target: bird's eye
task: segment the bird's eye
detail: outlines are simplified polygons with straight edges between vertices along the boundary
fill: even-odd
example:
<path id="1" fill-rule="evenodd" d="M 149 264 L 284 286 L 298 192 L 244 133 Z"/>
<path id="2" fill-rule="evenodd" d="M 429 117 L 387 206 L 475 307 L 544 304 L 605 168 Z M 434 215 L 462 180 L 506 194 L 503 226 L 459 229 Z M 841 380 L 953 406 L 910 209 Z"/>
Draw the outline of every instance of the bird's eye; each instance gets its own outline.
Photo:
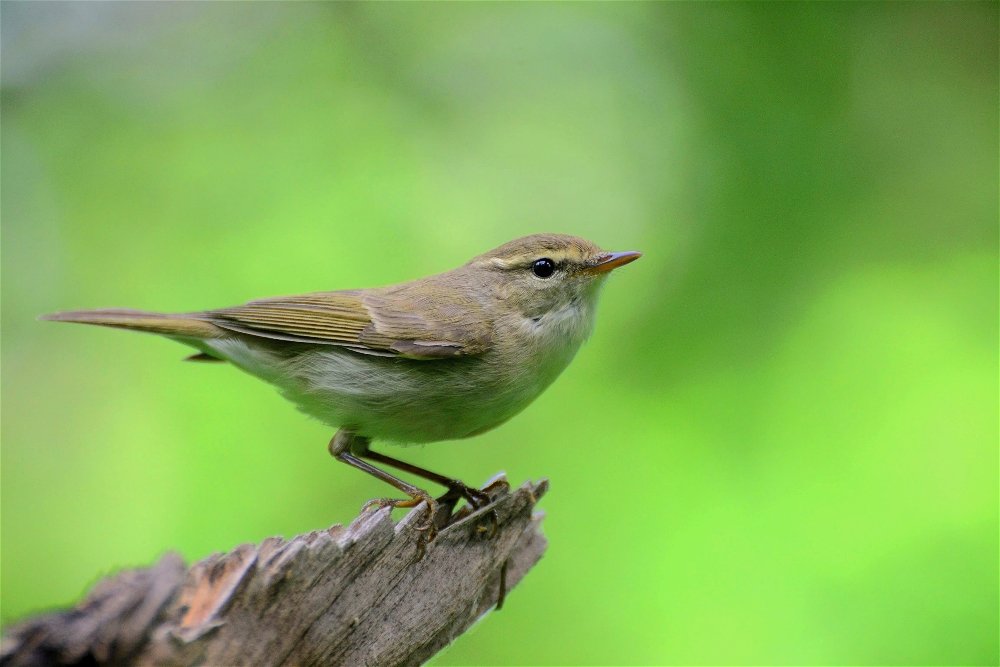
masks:
<path id="1" fill-rule="evenodd" d="M 532 270 L 535 275 L 540 278 L 547 278 L 553 275 L 555 271 L 555 264 L 551 259 L 543 258 L 535 261 L 532 265 Z"/>

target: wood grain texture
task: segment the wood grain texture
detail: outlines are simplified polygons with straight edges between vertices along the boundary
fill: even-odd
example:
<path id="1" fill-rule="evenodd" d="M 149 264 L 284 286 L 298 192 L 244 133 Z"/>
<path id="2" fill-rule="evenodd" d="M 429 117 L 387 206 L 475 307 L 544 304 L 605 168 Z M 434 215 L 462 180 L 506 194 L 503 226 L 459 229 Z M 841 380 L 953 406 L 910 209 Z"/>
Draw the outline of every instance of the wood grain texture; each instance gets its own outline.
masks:
<path id="1" fill-rule="evenodd" d="M 501 477 L 484 488 L 495 501 L 471 515 L 465 510 L 430 543 L 419 560 L 415 528 L 425 508 L 418 506 L 395 525 L 387 508 L 364 513 L 346 528 L 339 525 L 286 540 L 273 537 L 258 545 L 243 545 L 226 554 L 213 555 L 186 569 L 178 554 L 168 554 L 150 568 L 126 571 L 98 583 L 77 607 L 29 619 L 7 629 L 0 652 L 0 664 L 5 665 L 417 665 L 425 662 L 498 603 L 502 578 L 510 590 L 541 557 L 547 544 L 538 527 L 542 517 L 532 511 L 548 482 L 529 483 L 512 492 Z M 496 511 L 495 533 L 489 513 Z"/>

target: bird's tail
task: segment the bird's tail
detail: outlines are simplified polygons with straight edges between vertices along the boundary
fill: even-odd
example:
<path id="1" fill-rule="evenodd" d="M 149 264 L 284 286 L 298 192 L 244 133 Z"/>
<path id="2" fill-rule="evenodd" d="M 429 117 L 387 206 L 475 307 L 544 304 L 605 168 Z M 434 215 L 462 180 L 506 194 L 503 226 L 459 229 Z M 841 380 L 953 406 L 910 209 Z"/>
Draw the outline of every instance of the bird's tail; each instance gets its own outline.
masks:
<path id="1" fill-rule="evenodd" d="M 102 309 L 96 310 L 69 311 L 43 315 L 38 319 L 82 323 L 153 333 L 172 337 L 202 339 L 224 337 L 224 331 L 210 322 L 186 314 L 170 314 L 124 309 Z"/>

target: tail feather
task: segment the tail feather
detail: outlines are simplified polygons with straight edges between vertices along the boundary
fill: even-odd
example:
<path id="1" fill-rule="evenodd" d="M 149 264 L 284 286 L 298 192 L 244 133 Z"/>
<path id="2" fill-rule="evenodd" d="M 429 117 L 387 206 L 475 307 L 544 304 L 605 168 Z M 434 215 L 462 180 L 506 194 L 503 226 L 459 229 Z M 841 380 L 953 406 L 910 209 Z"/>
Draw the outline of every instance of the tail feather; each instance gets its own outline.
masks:
<path id="1" fill-rule="evenodd" d="M 44 315 L 38 319 L 45 320 L 71 322 L 111 327 L 159 334 L 174 337 L 202 339 L 225 337 L 224 331 L 210 322 L 189 315 L 179 314 L 170 314 L 124 309 L 101 309 L 95 310 L 68 311 Z"/>

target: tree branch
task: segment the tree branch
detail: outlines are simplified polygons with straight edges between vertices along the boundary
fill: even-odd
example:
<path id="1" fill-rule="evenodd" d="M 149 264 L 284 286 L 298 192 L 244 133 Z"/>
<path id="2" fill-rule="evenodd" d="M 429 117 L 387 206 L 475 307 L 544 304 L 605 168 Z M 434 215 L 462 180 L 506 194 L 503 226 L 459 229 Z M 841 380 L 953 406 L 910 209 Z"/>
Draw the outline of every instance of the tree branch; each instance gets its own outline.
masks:
<path id="1" fill-rule="evenodd" d="M 274 538 L 206 558 L 187 569 L 178 555 L 170 552 L 150 568 L 125 571 L 98 583 L 77 607 L 26 620 L 8 629 L 0 651 L 1 665 L 144 664 L 148 665 L 239 664 L 270 665 L 418 665 L 456 638 L 499 601 L 541 557 L 547 544 L 539 529 L 540 516 L 531 512 L 548 483 L 527 483 L 512 493 L 501 477 L 484 488 L 495 502 L 473 513 L 464 508 L 433 540 L 419 559 L 417 528 L 425 510 L 422 504 L 394 525 L 388 508 L 363 513 L 346 528 L 339 525 L 286 540 Z M 495 510 L 495 533 L 491 512 Z"/>

